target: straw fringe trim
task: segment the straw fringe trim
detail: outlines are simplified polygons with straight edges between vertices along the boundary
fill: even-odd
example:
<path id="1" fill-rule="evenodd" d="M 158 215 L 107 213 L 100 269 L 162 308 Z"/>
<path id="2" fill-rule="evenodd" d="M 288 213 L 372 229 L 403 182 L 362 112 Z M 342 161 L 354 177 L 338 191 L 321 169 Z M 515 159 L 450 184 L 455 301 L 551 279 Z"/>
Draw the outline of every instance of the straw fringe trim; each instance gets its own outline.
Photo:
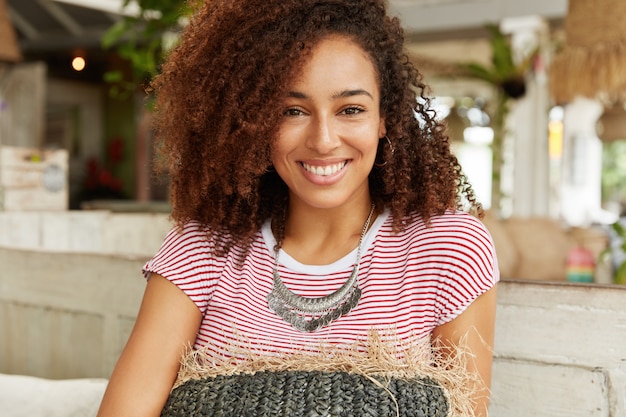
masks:
<path id="1" fill-rule="evenodd" d="M 589 98 L 596 98 L 601 95 L 616 96 L 626 93 L 626 39 L 618 42 L 602 43 L 589 48 L 566 46 L 563 51 L 555 56 L 550 69 L 550 88 L 554 99 L 559 103 L 564 103 L 570 101 L 577 96 L 581 96 Z"/>
<path id="2" fill-rule="evenodd" d="M 343 348 L 328 344 L 321 345 L 318 351 L 301 350 L 294 353 L 279 356 L 266 354 L 255 348 L 233 347 L 231 351 L 232 357 L 227 358 L 217 357 L 207 348 L 199 350 L 189 350 L 182 360 L 177 380 L 173 389 L 192 379 L 212 378 L 220 375 L 251 374 L 263 371 L 311 371 L 344 372 L 362 375 L 390 394 L 393 401 L 397 405 L 396 399 L 385 386 L 385 378 L 409 379 L 429 377 L 441 385 L 446 395 L 449 406 L 448 417 L 474 417 L 474 392 L 482 386 L 476 375 L 468 372 L 466 366 L 469 356 L 462 343 L 451 350 L 447 347 L 445 355 L 442 348 L 432 347 L 428 339 L 409 346 L 399 340 L 383 340 L 378 332 L 371 330 L 366 342 L 358 343 L 348 348 Z"/>

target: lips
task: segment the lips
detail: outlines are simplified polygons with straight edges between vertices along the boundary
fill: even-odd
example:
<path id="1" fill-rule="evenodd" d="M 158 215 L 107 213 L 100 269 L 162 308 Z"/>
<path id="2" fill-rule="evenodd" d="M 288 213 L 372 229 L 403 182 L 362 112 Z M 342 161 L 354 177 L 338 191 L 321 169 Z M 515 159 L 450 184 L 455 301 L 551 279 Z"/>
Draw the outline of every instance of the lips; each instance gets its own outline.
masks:
<path id="1" fill-rule="evenodd" d="M 347 164 L 347 160 L 341 162 L 332 164 L 322 165 L 314 165 L 302 162 L 301 163 L 302 167 L 308 172 L 315 175 L 322 176 L 330 176 L 335 174 L 344 168 Z"/>

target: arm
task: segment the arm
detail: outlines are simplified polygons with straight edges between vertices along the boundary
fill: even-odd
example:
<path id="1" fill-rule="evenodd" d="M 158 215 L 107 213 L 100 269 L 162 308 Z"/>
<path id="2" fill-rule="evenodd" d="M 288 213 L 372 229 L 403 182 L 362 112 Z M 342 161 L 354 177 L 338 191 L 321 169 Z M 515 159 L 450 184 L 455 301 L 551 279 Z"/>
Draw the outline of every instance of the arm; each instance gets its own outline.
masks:
<path id="1" fill-rule="evenodd" d="M 433 332 L 433 338 L 441 343 L 445 354 L 446 347 L 451 348 L 462 344 L 467 350 L 467 370 L 478 375 L 480 383 L 475 395 L 475 415 L 481 417 L 487 416 L 491 381 L 491 368 L 492 364 L 496 300 L 496 286 L 475 299 L 465 311 L 453 320 L 437 327 Z"/>
<path id="2" fill-rule="evenodd" d="M 177 376 L 181 358 L 188 346 L 193 345 L 201 320 L 201 313 L 191 299 L 173 284 L 160 275 L 152 274 L 149 279 L 134 328 L 112 374 L 98 413 L 98 417 L 138 417 L 159 416 Z"/>

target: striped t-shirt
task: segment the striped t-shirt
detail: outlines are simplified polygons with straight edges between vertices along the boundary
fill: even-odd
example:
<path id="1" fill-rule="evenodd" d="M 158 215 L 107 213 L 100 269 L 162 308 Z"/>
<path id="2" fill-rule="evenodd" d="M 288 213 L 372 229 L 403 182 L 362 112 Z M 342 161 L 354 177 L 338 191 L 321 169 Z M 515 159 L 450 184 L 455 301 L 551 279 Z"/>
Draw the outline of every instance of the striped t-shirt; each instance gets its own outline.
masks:
<path id="1" fill-rule="evenodd" d="M 388 211 L 377 217 L 363 241 L 358 280 L 362 293 L 359 303 L 351 312 L 317 331 L 310 333 L 298 331 L 268 308 L 267 295 L 271 291 L 275 240 L 268 221 L 256 235 L 248 251 L 236 245 L 226 254 L 218 257 L 211 253 L 206 231 L 198 223 L 190 222 L 181 231 L 174 229 L 169 233 L 157 254 L 143 268 L 147 277 L 151 271 L 160 274 L 182 289 L 198 307 L 203 316 L 194 348 L 206 347 L 215 354 L 229 356 L 234 345 L 271 353 L 289 352 L 299 349 L 308 349 L 325 344 L 351 345 L 365 341 L 370 330 L 377 330 L 383 334 L 392 334 L 407 343 L 428 337 L 435 327 L 453 319 L 463 312 L 472 301 L 495 285 L 499 278 L 495 250 L 489 233 L 480 221 L 466 213 L 450 213 L 433 217 L 428 227 L 418 216 L 411 219 L 406 228 L 398 233 L 393 233 L 391 216 Z M 309 297 L 321 297 L 338 289 L 350 276 L 356 257 L 356 249 L 330 265 L 304 265 L 281 250 L 278 271 L 285 285 L 296 294 Z"/>

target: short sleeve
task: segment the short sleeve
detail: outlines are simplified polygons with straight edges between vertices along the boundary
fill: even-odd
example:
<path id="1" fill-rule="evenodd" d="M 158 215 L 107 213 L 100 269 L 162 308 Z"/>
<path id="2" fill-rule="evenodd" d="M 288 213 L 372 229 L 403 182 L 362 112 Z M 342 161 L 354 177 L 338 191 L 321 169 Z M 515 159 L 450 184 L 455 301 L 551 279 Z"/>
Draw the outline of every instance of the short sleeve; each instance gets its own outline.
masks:
<path id="1" fill-rule="evenodd" d="M 216 272 L 216 261 L 212 254 L 207 232 L 196 223 L 188 223 L 182 229 L 175 227 L 169 231 L 160 248 L 153 258 L 146 263 L 143 268 L 143 273 L 146 278 L 153 272 L 166 278 L 182 290 L 196 305 L 203 315 L 206 310 L 209 301 L 218 278 Z"/>
<path id="2" fill-rule="evenodd" d="M 495 286 L 500 278 L 495 248 L 490 234 L 481 221 L 465 213 L 461 215 L 443 216 L 435 221 L 440 229 L 441 249 L 440 254 L 442 267 L 437 297 L 438 325 L 446 323 L 459 316 L 475 299 Z"/>

